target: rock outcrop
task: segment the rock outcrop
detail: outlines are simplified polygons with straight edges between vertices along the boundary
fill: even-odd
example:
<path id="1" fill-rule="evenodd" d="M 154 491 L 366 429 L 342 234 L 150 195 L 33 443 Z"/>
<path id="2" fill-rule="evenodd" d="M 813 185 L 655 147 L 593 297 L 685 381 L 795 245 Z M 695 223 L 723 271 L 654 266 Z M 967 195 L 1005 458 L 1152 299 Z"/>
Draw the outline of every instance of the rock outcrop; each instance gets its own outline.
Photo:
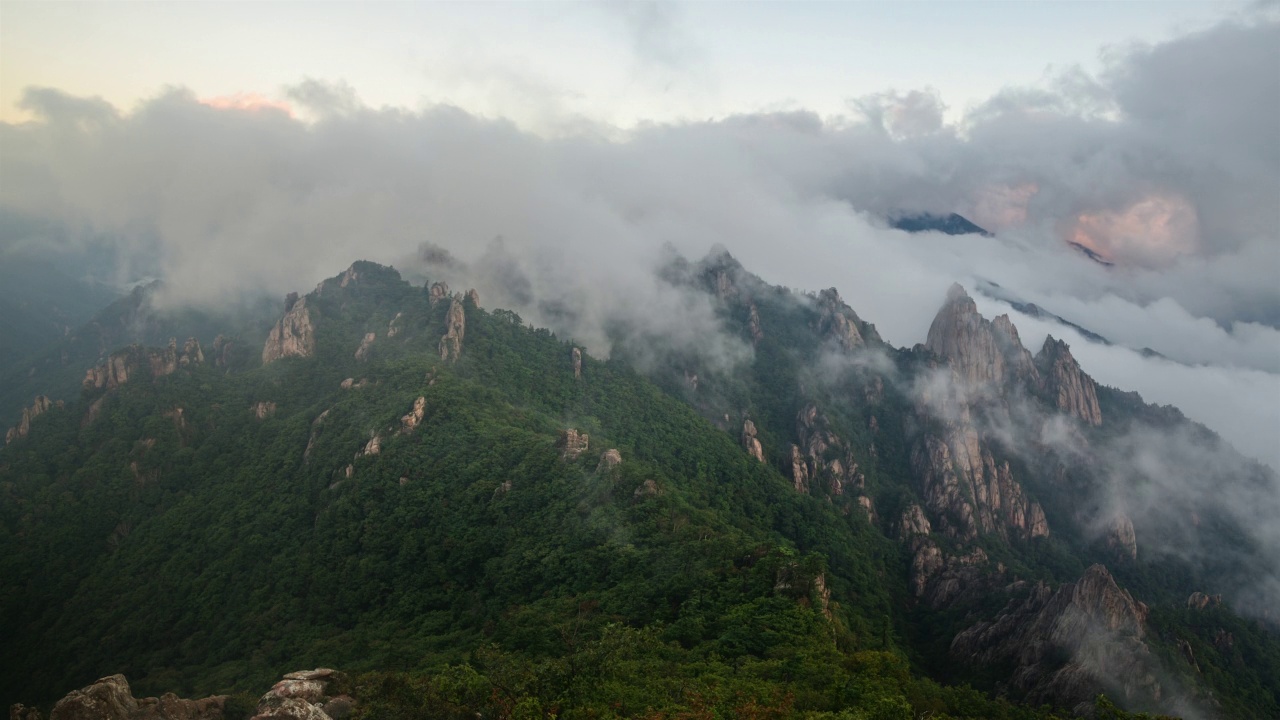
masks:
<path id="1" fill-rule="evenodd" d="M 396 337 L 402 329 L 399 323 L 403 315 L 402 311 L 397 313 L 388 324 L 388 328 L 386 332 L 386 336 L 388 339 Z"/>
<path id="2" fill-rule="evenodd" d="M 1156 677 L 1156 664 L 1144 639 L 1147 608 L 1118 586 L 1104 566 L 1094 565 L 1077 581 L 1053 590 L 1041 582 L 1032 588 L 1028 597 L 1010 601 L 994 620 L 980 622 L 956 635 L 949 650 L 953 661 L 991 667 L 1014 664 L 1010 682 L 1032 704 L 1050 702 L 1083 710 L 1090 706 L 1096 693 L 1106 691 L 1124 702 L 1154 703 L 1162 700 L 1162 688 Z"/>
<path id="3" fill-rule="evenodd" d="M 64 405 L 61 400 L 55 403 L 46 396 L 40 395 L 34 398 L 33 405 L 29 408 L 23 408 L 21 420 L 18 425 L 8 430 L 5 439 L 6 444 L 25 438 L 29 435 L 32 420 L 56 406 L 60 408 Z"/>
<path id="4" fill-rule="evenodd" d="M 439 302 L 450 298 L 449 288 L 446 282 L 436 282 L 431 285 L 428 292 L 429 303 L 433 306 Z"/>
<path id="5" fill-rule="evenodd" d="M 608 449 L 602 455 L 599 463 L 596 469 L 597 473 L 604 473 L 610 471 L 622 464 L 622 458 L 618 449 Z"/>
<path id="6" fill-rule="evenodd" d="M 275 402 L 265 401 L 259 401 L 253 405 L 251 409 L 258 420 L 262 420 L 275 412 L 277 406 Z"/>
<path id="7" fill-rule="evenodd" d="M 764 457 L 762 447 L 760 441 L 756 438 L 757 430 L 754 423 L 749 419 L 744 421 L 741 441 L 744 448 L 750 456 L 760 462 L 764 462 Z"/>
<path id="8" fill-rule="evenodd" d="M 446 318 L 446 332 L 441 338 L 439 345 L 439 351 L 442 362 L 455 362 L 460 355 L 465 331 L 465 311 L 460 296 L 455 296 L 452 300 Z"/>
<path id="9" fill-rule="evenodd" d="M 860 471 L 851 449 L 844 440 L 831 431 L 829 421 L 811 402 L 798 413 L 796 431 L 800 444 L 792 446 L 790 463 L 793 484 L 800 493 L 818 489 L 833 498 L 844 495 L 847 490 L 860 491 L 865 487 L 865 477 Z"/>
<path id="10" fill-rule="evenodd" d="M 571 353 L 571 363 L 574 376 L 575 379 L 580 379 L 582 368 L 582 353 L 580 349 L 576 347 L 573 347 Z"/>
<path id="11" fill-rule="evenodd" d="M 576 429 L 570 428 L 562 432 L 556 446 L 561 450 L 562 458 L 569 461 L 576 460 L 582 453 L 587 451 L 589 444 L 589 435 L 586 433 L 579 433 Z"/>
<path id="12" fill-rule="evenodd" d="M 1035 357 L 1035 363 L 1039 369 L 1044 390 L 1062 412 L 1094 426 L 1101 425 L 1102 417 L 1096 393 L 1096 384 L 1091 377 L 1082 371 L 1066 343 L 1048 336 L 1041 350 Z"/>
<path id="13" fill-rule="evenodd" d="M 88 370 L 82 384 L 84 390 L 113 389 L 124 384 L 141 373 L 152 379 L 171 374 L 181 367 L 185 368 L 203 363 L 204 357 L 199 342 L 191 337 L 184 344 L 182 351 L 178 350 L 176 340 L 171 338 L 166 348 L 146 348 L 134 345 L 111 354 L 103 365 Z"/>
<path id="14" fill-rule="evenodd" d="M 425 410 L 425 396 L 420 396 L 415 400 L 412 408 L 409 413 L 401 417 L 401 434 L 411 434 L 420 424 L 424 418 Z"/>
<path id="15" fill-rule="evenodd" d="M 310 312 L 306 304 L 306 297 L 299 298 L 296 293 L 290 293 L 285 303 L 285 313 L 272 329 L 269 334 L 263 349 L 262 360 L 264 365 L 284 357 L 309 357 L 315 352 L 315 344 L 314 329 Z"/>
<path id="16" fill-rule="evenodd" d="M 334 692 L 335 686 L 343 682 L 342 675 L 331 669 L 321 668 L 314 670 L 289 673 L 261 698 L 251 720 L 345 720 L 354 711 L 354 701 L 350 696 Z"/>
<path id="17" fill-rule="evenodd" d="M 748 330 L 751 337 L 753 346 L 758 345 L 764 338 L 764 334 L 757 306 L 754 302 L 748 302 Z"/>
<path id="18" fill-rule="evenodd" d="M 357 362 L 363 362 L 367 360 L 373 345 L 377 338 L 376 333 L 370 332 L 365 334 L 360 344 L 354 353 L 354 357 Z"/>
<path id="19" fill-rule="evenodd" d="M 232 355 L 235 345 L 235 340 L 219 334 L 215 338 L 212 348 L 212 352 L 215 367 L 221 368 L 225 368 L 229 367 L 232 361 Z"/>
<path id="20" fill-rule="evenodd" d="M 114 675 L 100 679 L 91 685 L 70 693 L 56 704 L 51 711 L 50 720 L 223 720 L 226 696 L 216 696 L 198 700 L 187 700 L 168 693 L 158 698 L 137 699 L 133 697 L 126 678 L 122 675 Z"/>

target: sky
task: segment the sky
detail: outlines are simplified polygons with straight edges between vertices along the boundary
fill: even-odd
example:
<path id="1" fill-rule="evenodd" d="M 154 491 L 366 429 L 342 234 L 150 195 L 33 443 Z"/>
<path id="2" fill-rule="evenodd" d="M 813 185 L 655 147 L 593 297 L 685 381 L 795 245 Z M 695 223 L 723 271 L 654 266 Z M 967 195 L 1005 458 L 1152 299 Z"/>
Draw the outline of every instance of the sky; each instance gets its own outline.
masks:
<path id="1" fill-rule="evenodd" d="M 9 239 L 11 248 L 108 242 L 122 259 L 121 281 L 161 276 L 181 290 L 172 302 L 208 304 L 308 288 L 360 258 L 413 268 L 424 242 L 447 250 L 488 307 L 510 307 L 603 355 L 609 352 L 608 326 L 620 320 L 684 344 L 716 337 L 710 308 L 671 293 L 651 273 L 669 247 L 696 259 L 719 243 L 768 282 L 810 291 L 833 286 L 895 346 L 921 342 L 952 281 L 966 285 L 987 316 L 1009 311 L 1033 352 L 1048 334 L 1066 338 L 1085 370 L 1099 381 L 1181 409 L 1250 455 L 1280 468 L 1280 62 L 1280 5 L 1274 2 L 640 3 L 405 4 L 389 3 L 23 3 L 0 3 L 0 212 L 58 230 Z M 906 235 L 887 227 L 890 217 L 912 212 L 961 212 L 995 236 Z M 1024 316 L 976 290 L 989 283 L 1107 337 L 1113 345 L 1092 344 L 1070 330 Z M 718 340 L 713 352 L 731 363 L 743 350 Z M 1108 259 L 1109 267 L 1087 259 L 1072 242 Z"/>
<path id="2" fill-rule="evenodd" d="M 1057 68 L 1099 69 L 1103 54 L 1135 42 L 1157 42 L 1249 9 L 1247 3 L 1142 1 L 1138 2 L 693 2 L 353 3 L 331 2 L 8 2 L 0 7 L 0 121 L 30 118 L 17 104 L 27 86 L 55 87 L 75 96 L 97 96 L 125 110 L 173 85 L 189 88 L 201 98 L 259 97 L 267 101 L 288 101 L 283 90 L 307 78 L 349 84 L 365 104 L 413 109 L 446 103 L 486 117 L 504 117 L 539 133 L 561 132 L 584 121 L 628 129 L 640 123 L 721 118 L 733 114 L 806 108 L 825 116 L 847 113 L 850 99 L 889 89 L 936 88 L 954 120 L 1005 86 L 1033 84 Z"/>

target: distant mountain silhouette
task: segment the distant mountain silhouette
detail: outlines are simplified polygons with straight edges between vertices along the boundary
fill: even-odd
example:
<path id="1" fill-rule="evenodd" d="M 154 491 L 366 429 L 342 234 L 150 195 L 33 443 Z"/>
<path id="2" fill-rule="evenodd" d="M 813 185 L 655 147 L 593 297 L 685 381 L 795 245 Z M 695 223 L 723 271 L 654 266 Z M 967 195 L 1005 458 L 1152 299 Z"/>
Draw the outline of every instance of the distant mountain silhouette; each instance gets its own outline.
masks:
<path id="1" fill-rule="evenodd" d="M 959 214 L 939 215 L 926 213 L 900 217 L 890 222 L 893 228 L 912 233 L 934 231 L 952 235 L 977 234 L 990 238 L 993 234 Z"/>

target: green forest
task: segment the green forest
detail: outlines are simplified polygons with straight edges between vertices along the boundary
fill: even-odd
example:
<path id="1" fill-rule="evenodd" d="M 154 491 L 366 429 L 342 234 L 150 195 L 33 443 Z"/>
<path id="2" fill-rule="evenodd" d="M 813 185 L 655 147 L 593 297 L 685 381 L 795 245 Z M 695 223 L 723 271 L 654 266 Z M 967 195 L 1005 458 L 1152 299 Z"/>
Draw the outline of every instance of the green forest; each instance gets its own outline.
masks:
<path id="1" fill-rule="evenodd" d="M 238 353 L 215 363 L 203 328 L 206 360 L 107 389 L 78 389 L 79 374 L 66 371 L 64 404 L 33 419 L 29 434 L 0 451 L 0 701 L 44 705 L 106 674 L 125 673 L 138 696 L 232 694 L 231 711 L 249 717 L 258 694 L 287 671 L 324 666 L 345 672 L 361 718 L 814 718 L 884 720 L 1070 717 L 1076 709 L 1029 702 L 1004 678 L 1012 668 L 961 665 L 948 652 L 955 633 L 1000 611 L 1018 592 L 966 597 L 945 608 L 930 608 L 911 593 L 912 549 L 897 538 L 896 519 L 921 496 L 912 468 L 912 400 L 892 382 L 874 402 L 865 399 L 881 375 L 911 374 L 927 363 L 919 354 L 887 347 L 859 318 L 860 334 L 887 359 L 885 368 L 851 364 L 832 379 L 813 370 L 826 352 L 814 308 L 778 288 L 756 287 L 751 308 L 765 330 L 748 366 L 726 370 L 679 349 L 643 363 L 636 349 L 646 338 L 621 338 L 607 361 L 585 347 L 575 375 L 574 344 L 501 309 L 486 310 L 460 295 L 441 299 L 380 265 L 356 263 L 359 279 L 348 285 L 334 277 L 305 299 L 314 326 L 314 352 L 261 364 L 252 321 L 237 329 Z M 1146 640 L 1175 683 L 1220 717 L 1280 717 L 1280 640 L 1274 628 L 1221 607 L 1187 609 L 1187 593 L 1205 582 L 1194 568 L 1165 559 L 1108 566 L 1150 609 Z M 1058 587 L 1109 556 L 1091 540 L 1066 531 L 1030 539 L 984 534 L 973 542 L 1011 580 Z M 858 465 L 862 489 L 798 493 L 786 470 L 798 412 L 812 403 Z M 1009 456 L 1054 528 L 1067 528 L 1070 497 Z M 453 302 L 464 307 L 465 329 L 457 361 L 442 360 L 440 346 Z M 1126 711 L 1100 691 L 1090 705 L 1096 718 L 1156 717 L 1161 708 L 1130 704 Z M 1146 406 L 1101 387 L 1101 400 L 1112 417 L 1143 419 Z M 758 426 L 765 462 L 744 453 L 740 429 L 747 416 Z M 748 339 L 746 307 L 729 301 L 721 311 L 726 327 Z M 685 266 L 672 276 L 694 284 L 708 267 Z M 565 444 L 570 429 L 590 437 L 581 453 Z M 702 368 L 696 392 L 685 379 L 689 366 Z M 1178 643 L 1187 642 L 1197 663 L 1191 670 Z M 871 499 L 874 515 L 857 505 L 857 492 Z M 375 338 L 360 359 L 355 350 L 370 332 Z M 956 541 L 938 535 L 935 541 L 948 553 Z M 420 397 L 422 417 L 408 422 Z"/>

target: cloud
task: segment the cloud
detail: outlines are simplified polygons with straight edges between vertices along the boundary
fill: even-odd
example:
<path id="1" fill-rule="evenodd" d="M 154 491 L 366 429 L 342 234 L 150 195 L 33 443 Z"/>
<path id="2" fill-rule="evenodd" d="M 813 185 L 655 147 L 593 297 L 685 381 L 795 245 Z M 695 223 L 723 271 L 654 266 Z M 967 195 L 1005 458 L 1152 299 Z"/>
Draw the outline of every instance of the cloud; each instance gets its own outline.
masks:
<path id="1" fill-rule="evenodd" d="M 653 281 L 667 245 L 696 258 L 718 242 L 768 281 L 803 289 L 834 287 L 895 345 L 920 342 L 950 283 L 988 280 L 1104 335 L 1120 346 L 1106 350 L 1073 341 L 1077 357 L 1100 382 L 1139 390 L 1152 402 L 1176 402 L 1258 458 L 1280 460 L 1260 436 L 1278 428 L 1273 414 L 1280 293 L 1277 289 L 1280 165 L 1274 130 L 1280 22 L 1254 19 L 1225 24 L 1159 45 L 1118 50 L 1097 78 L 1070 69 L 1040 88 L 1006 90 L 953 126 L 945 124 L 936 92 L 892 90 L 863 100 L 849 117 L 825 118 L 805 111 L 743 115 L 716 121 L 643 126 L 628 132 L 560 117 L 555 101 L 533 92 L 555 135 L 541 136 L 446 105 L 411 110 L 365 107 L 349 86 L 307 79 L 283 94 L 312 117 L 211 107 L 183 89 L 168 90 L 128 112 L 45 88 L 27 91 L 35 122 L 0 125 L 0 208 L 8 213 L 54 221 L 84 236 L 108 237 L 183 294 L 173 301 L 200 303 L 307 288 L 360 257 L 409 267 L 423 242 L 448 251 L 491 306 L 509 305 L 528 320 L 578 338 L 600 354 L 609 352 L 612 324 L 649 337 L 670 336 L 731 364 L 750 351 L 718 338 L 709 306 Z M 991 225 L 995 238 L 908 235 L 885 227 L 887 215 L 952 210 Z M 684 62 L 668 7 L 626 9 L 639 53 L 668 64 Z M 1118 266 L 1104 269 L 1064 244 L 1081 232 L 1116 258 Z M 485 67 L 477 78 L 521 77 L 520 68 Z M 1143 357 L 1125 349 L 1150 347 L 1184 364 Z"/>

